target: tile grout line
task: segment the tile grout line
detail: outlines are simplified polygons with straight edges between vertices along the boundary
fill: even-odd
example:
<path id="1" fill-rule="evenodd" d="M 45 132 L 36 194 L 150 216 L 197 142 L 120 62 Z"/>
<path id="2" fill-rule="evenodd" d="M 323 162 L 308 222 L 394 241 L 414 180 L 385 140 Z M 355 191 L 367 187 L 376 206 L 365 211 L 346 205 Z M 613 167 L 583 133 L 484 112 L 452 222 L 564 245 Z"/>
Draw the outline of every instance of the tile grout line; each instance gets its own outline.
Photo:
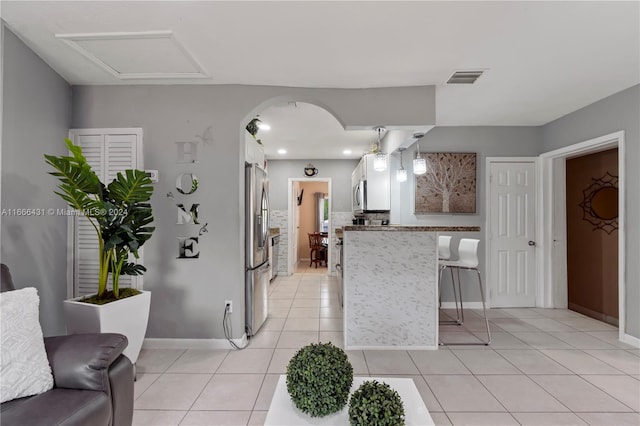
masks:
<path id="1" fill-rule="evenodd" d="M 613 395 L 612 395 L 604 389 L 599 386 L 596 384 L 592 383 L 582 376 L 578 376 L 588 384 L 598 389 L 616 401 L 620 403 L 631 410 L 632 412 L 636 413 L 639 411 L 637 411 Z M 588 377 L 588 374 L 584 375 Z"/>
<path id="2" fill-rule="evenodd" d="M 187 412 L 184 417 L 186 417 L 189 412 L 191 412 L 192 409 L 195 404 L 202 395 L 204 391 L 214 378 L 216 374 L 226 359 L 228 358 L 231 351 L 227 351 L 227 353 L 223 359 L 220 363 L 216 368 L 209 379 L 205 384 L 193 401 L 187 410 Z M 185 418 L 183 418 L 180 423 L 181 424 L 184 419 Z"/>
<path id="3" fill-rule="evenodd" d="M 575 351 L 579 351 L 593 359 L 606 365 L 607 366 L 612 368 L 620 372 L 622 374 L 616 374 L 619 375 L 627 375 L 627 373 L 608 363 L 595 357 L 589 353 L 585 352 L 585 349 L 545 349 L 548 350 L 556 350 Z M 567 366 L 563 364 L 562 364 L 564 367 L 573 372 L 577 375 L 580 375 L 580 373 L 576 372 Z M 605 375 L 613 375 L 615 374 L 607 373 L 600 373 L 598 374 Z M 586 375 L 590 375 L 587 372 Z"/>
<path id="4" fill-rule="evenodd" d="M 531 378 L 523 371 L 514 364 L 507 359 L 494 349 L 490 349 L 494 352 L 500 357 L 505 360 L 508 364 L 513 366 L 514 368 L 522 373 L 515 376 L 520 376 L 522 375 L 528 379 L 533 384 L 541 389 L 546 393 L 569 411 L 571 411 L 569 407 L 564 404 L 553 395 Z M 476 375 L 452 349 L 453 355 L 467 368 L 476 379 L 476 380 L 482 384 L 485 388 L 509 413 L 511 413 L 498 397 L 490 391 L 487 387 L 477 376 L 484 376 L 481 374 Z M 517 421 L 514 415 L 511 416 Z M 492 376 L 488 374 L 484 375 Z"/>
<path id="5" fill-rule="evenodd" d="M 184 349 L 176 358 L 176 359 L 167 366 L 163 371 L 159 372 L 154 372 L 142 373 L 143 375 L 146 374 L 158 374 L 158 378 L 157 376 L 138 397 L 134 399 L 134 411 L 135 409 L 135 401 L 136 401 L 146 393 L 150 387 L 164 375 L 171 366 L 187 352 L 187 349 Z M 134 387 L 137 380 L 137 376 L 135 381 L 134 379 Z M 135 387 L 134 389 L 134 394 L 135 392 Z"/>
<path id="6" fill-rule="evenodd" d="M 411 355 L 412 354 L 408 351 L 407 350 L 408 355 L 414 364 L 420 375 L 425 383 L 426 383 L 427 387 L 442 410 L 442 412 L 445 412 L 444 408 L 437 397 L 435 393 L 424 376 L 424 375 L 420 370 L 415 361 Z M 426 405 L 426 401 L 422 401 L 425 403 L 425 407 Z"/>

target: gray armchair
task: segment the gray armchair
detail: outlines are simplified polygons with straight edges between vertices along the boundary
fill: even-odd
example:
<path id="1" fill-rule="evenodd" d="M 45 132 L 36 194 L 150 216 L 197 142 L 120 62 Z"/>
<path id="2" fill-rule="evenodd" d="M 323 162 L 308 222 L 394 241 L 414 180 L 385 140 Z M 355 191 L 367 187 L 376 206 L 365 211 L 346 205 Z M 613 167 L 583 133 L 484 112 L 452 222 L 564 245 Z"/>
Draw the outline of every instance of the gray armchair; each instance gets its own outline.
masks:
<path id="1" fill-rule="evenodd" d="M 54 380 L 54 388 L 41 394 L 9 401 L 1 404 L 0 417 L 3 426 L 95 425 L 116 426 L 131 425 L 133 413 L 133 396 L 134 376 L 132 363 L 122 353 L 128 343 L 125 336 L 112 333 L 46 337 L 44 341 Z M 9 269 L 3 264 L 1 288 L 3 292 L 14 289 Z"/>

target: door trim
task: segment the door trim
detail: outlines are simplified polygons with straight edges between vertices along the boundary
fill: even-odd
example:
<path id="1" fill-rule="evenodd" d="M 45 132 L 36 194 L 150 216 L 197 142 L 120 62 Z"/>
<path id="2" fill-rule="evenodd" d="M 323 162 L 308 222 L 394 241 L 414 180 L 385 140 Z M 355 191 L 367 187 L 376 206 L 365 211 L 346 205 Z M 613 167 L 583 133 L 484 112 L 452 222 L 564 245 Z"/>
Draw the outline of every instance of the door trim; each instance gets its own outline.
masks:
<path id="1" fill-rule="evenodd" d="M 564 175 L 564 166 L 559 170 L 554 170 L 554 160 L 568 158 L 597 152 L 613 148 L 618 148 L 618 257 L 619 329 L 619 339 L 634 344 L 632 336 L 626 335 L 626 299 L 625 295 L 626 287 L 625 273 L 626 267 L 626 214 L 625 207 L 626 203 L 625 188 L 626 173 L 625 168 L 625 131 L 618 131 L 606 135 L 540 154 L 539 191 L 538 195 L 539 201 L 537 215 L 537 226 L 541 231 L 539 240 L 543 249 L 543 261 L 539 263 L 538 277 L 539 301 L 541 307 L 561 307 L 566 308 L 566 306 L 554 306 L 558 298 L 554 296 L 562 284 L 555 278 L 556 272 L 552 260 L 554 256 L 562 256 L 561 261 L 566 265 L 566 252 L 561 251 L 554 253 L 553 247 L 554 223 L 552 214 L 555 208 L 553 194 L 557 191 L 564 191 L 565 183 L 562 179 Z M 566 292 L 566 281 L 564 281 L 564 291 Z"/>
<path id="2" fill-rule="evenodd" d="M 328 190 L 329 204 L 328 208 L 329 218 L 328 228 L 330 241 L 331 241 L 332 225 L 332 178 L 288 178 L 288 194 L 287 198 L 288 208 L 288 216 L 287 220 L 288 236 L 287 240 L 288 258 L 287 267 L 288 275 L 292 275 L 295 270 L 295 266 L 293 260 L 294 257 L 291 249 L 293 238 L 297 235 L 293 228 L 293 222 L 292 220 L 294 213 L 293 209 L 296 207 L 292 204 L 293 188 L 293 182 L 326 182 L 328 185 Z M 331 244 L 329 242 L 327 256 L 329 260 L 332 259 L 332 253 L 333 249 Z M 327 269 L 327 275 L 331 275 L 331 262 L 329 261 Z"/>
<path id="3" fill-rule="evenodd" d="M 492 257 L 490 240 L 492 236 L 491 223 L 491 166 L 492 163 L 533 163 L 536 175 L 539 175 L 539 162 L 537 157 L 486 157 L 485 164 L 485 180 L 486 184 L 485 203 L 486 207 L 485 212 L 485 239 L 484 243 L 485 249 L 485 266 L 487 301 L 487 308 L 491 307 L 493 294 L 490 283 L 494 281 L 491 275 L 491 265 Z M 534 210 L 537 214 L 538 185 L 536 176 L 534 183 L 534 192 L 536 199 L 534 199 Z M 536 293 L 538 290 L 538 273 L 536 268 L 536 275 L 533 281 L 536 285 Z M 534 231 L 536 242 L 538 239 L 538 227 L 536 222 Z M 535 262 L 537 267 L 539 261 L 539 250 L 535 250 L 536 257 Z"/>

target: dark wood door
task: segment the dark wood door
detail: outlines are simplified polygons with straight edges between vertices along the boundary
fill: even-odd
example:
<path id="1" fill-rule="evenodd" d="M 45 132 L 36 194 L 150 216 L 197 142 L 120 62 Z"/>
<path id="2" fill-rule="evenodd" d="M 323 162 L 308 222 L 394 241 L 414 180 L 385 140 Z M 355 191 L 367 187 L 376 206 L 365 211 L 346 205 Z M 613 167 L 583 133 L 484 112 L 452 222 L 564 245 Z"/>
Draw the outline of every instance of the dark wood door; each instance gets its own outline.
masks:
<path id="1" fill-rule="evenodd" d="M 569 309 L 618 326 L 618 185 L 618 149 L 613 149 L 566 160 L 567 258 Z"/>

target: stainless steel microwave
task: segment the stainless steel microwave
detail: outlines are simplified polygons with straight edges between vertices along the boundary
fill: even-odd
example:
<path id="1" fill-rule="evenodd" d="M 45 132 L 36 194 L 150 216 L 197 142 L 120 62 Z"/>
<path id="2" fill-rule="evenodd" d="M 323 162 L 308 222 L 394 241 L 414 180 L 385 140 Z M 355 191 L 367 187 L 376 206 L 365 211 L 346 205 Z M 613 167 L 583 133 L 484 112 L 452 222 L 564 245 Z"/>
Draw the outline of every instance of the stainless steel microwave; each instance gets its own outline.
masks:
<path id="1" fill-rule="evenodd" d="M 381 212 L 390 210 L 390 194 L 389 167 L 383 171 L 376 171 L 373 166 L 374 154 L 365 154 L 352 174 L 352 212 L 355 214 L 361 214 L 367 212 Z"/>
<path id="2" fill-rule="evenodd" d="M 358 214 L 363 213 L 366 209 L 365 201 L 366 181 L 360 180 L 355 183 L 352 188 L 352 210 L 354 214 Z"/>

